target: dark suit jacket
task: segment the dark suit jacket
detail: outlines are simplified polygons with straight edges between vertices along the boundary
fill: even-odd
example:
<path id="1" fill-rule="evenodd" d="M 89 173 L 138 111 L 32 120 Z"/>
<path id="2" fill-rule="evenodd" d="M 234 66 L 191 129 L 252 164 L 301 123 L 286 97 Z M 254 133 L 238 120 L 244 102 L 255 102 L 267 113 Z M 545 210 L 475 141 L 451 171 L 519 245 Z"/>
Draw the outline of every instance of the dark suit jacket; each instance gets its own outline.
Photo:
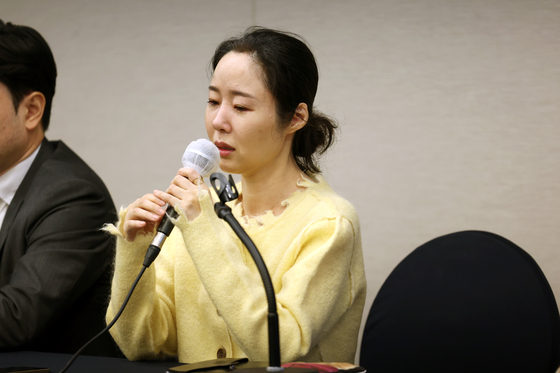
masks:
<path id="1" fill-rule="evenodd" d="M 112 238 L 100 230 L 103 225 L 116 220 L 115 208 L 109 193 L 102 181 L 80 158 L 61 141 L 50 142 L 45 139 L 39 152 L 18 189 L 8 209 L 0 231 L 0 350 L 20 349 L 66 353 L 74 353 L 84 343 L 105 327 L 104 317 L 109 295 L 111 268 L 114 246 Z M 119 351 L 107 332 L 105 338 L 83 352 L 86 354 L 116 356 Z"/>

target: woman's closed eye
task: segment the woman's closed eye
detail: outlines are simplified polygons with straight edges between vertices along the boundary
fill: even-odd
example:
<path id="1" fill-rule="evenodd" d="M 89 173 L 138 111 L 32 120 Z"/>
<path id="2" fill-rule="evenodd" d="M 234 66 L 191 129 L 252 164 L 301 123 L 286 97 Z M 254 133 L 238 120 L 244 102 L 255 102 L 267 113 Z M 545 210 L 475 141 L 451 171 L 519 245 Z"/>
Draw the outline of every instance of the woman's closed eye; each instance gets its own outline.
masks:
<path id="1" fill-rule="evenodd" d="M 251 110 L 248 108 L 244 106 L 236 105 L 234 106 L 235 110 L 242 112 L 245 112 Z"/>

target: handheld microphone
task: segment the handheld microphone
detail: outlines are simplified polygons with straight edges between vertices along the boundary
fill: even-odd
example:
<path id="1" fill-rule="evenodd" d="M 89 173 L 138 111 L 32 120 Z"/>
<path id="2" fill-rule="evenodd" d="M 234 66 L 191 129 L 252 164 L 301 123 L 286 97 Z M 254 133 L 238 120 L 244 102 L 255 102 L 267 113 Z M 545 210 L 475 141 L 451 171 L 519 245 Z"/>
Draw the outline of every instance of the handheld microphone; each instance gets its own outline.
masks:
<path id="1" fill-rule="evenodd" d="M 199 139 L 190 143 L 187 147 L 182 158 L 182 163 L 184 167 L 190 168 L 195 170 L 202 176 L 207 176 L 216 171 L 220 160 L 220 154 L 218 149 L 211 141 L 204 139 Z M 166 239 L 170 234 L 174 227 L 171 218 L 176 219 L 178 215 L 173 206 L 169 205 L 157 229 L 156 234 L 151 243 L 146 254 L 143 265 L 147 267 L 153 262 L 159 253 Z"/>

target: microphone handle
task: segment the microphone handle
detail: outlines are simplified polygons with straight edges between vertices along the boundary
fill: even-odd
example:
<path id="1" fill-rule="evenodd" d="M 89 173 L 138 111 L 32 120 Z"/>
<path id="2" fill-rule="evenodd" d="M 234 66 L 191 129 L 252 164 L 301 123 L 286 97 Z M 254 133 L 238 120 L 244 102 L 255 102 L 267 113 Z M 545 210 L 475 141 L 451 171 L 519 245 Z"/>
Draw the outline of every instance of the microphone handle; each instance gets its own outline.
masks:
<path id="1" fill-rule="evenodd" d="M 164 243 L 166 239 L 170 234 L 174 226 L 170 217 L 174 219 L 178 218 L 179 215 L 171 205 L 168 205 L 166 211 L 166 215 L 164 215 L 157 229 L 156 234 L 148 248 L 146 252 L 143 264 L 144 267 L 149 267 L 159 254 Z"/>
<path id="2" fill-rule="evenodd" d="M 162 233 L 166 236 L 168 237 L 174 227 L 174 225 L 169 217 L 169 216 L 173 218 L 173 219 L 177 219 L 179 215 L 178 214 L 175 210 L 173 206 L 169 205 L 168 206 L 166 210 L 166 215 L 164 215 L 157 229 L 157 232 L 161 232 Z"/>

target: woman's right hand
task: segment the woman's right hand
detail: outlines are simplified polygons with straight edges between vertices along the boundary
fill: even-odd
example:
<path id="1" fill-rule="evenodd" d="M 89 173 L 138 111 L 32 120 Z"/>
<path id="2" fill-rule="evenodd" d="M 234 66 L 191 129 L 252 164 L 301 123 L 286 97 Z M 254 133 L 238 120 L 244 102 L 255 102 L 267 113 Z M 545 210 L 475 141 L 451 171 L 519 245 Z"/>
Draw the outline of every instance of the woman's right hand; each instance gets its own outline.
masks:
<path id="1" fill-rule="evenodd" d="M 126 240 L 132 242 L 135 238 L 138 232 L 142 232 L 146 234 L 150 234 L 165 214 L 165 202 L 153 194 L 147 194 L 138 199 L 128 206 L 127 211 L 124 218 L 124 222 L 121 226 L 121 232 Z"/>

